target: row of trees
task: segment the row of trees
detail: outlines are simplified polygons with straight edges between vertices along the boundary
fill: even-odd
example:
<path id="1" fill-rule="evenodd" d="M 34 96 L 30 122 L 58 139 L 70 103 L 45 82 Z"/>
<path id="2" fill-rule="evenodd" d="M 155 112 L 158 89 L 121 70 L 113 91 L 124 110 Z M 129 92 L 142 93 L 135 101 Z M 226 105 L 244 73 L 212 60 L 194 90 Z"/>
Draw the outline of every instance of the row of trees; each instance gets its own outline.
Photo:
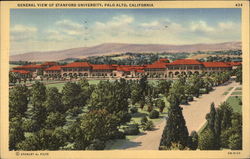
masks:
<path id="1" fill-rule="evenodd" d="M 182 149 L 180 150 L 189 149 L 194 150 L 198 148 L 202 149 L 197 132 L 193 131 L 189 134 L 186 125 L 185 120 L 182 113 L 182 109 L 179 104 L 184 104 L 188 101 L 194 96 L 198 97 L 201 93 L 201 89 L 205 89 L 205 93 L 209 93 L 212 89 L 212 87 L 222 84 L 226 82 L 230 79 L 231 74 L 226 72 L 219 74 L 210 74 L 209 76 L 205 75 L 194 75 L 189 77 L 181 76 L 171 86 L 167 94 L 167 99 L 170 104 L 168 110 L 168 114 L 167 118 L 166 125 L 163 132 L 159 148 L 161 150 Z M 215 148 L 213 144 L 212 148 Z M 227 120 L 226 118 L 222 121 Z"/>
<path id="2" fill-rule="evenodd" d="M 239 113 L 234 113 L 232 109 L 228 103 L 224 102 L 217 108 L 216 109 L 214 103 L 211 104 L 210 113 L 208 113 L 206 117 L 207 121 L 207 126 L 204 131 L 203 131 L 199 137 L 199 149 L 204 150 L 217 150 L 224 149 L 241 150 L 242 148 L 242 115 Z"/>

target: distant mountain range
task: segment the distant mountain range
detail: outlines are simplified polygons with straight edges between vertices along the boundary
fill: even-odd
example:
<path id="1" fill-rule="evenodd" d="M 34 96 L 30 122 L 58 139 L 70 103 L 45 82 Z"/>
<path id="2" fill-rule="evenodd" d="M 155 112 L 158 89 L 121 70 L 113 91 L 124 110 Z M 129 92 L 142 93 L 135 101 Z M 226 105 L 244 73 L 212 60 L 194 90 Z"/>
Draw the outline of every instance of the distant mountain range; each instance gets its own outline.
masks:
<path id="1" fill-rule="evenodd" d="M 98 56 L 116 54 L 129 52 L 138 53 L 159 53 L 163 52 L 174 53 L 186 52 L 191 53 L 189 52 L 206 51 L 215 51 L 234 50 L 241 49 L 241 42 L 223 42 L 225 43 L 206 44 L 202 44 L 180 45 L 175 45 L 153 44 L 136 44 L 114 43 L 106 43 L 99 45 L 91 47 L 85 47 L 75 48 L 64 50 L 55 51 L 39 52 L 32 52 L 10 56 L 10 61 L 20 61 L 18 60 L 27 61 L 53 61 L 62 60 L 68 58 L 84 58 L 90 56 Z"/>

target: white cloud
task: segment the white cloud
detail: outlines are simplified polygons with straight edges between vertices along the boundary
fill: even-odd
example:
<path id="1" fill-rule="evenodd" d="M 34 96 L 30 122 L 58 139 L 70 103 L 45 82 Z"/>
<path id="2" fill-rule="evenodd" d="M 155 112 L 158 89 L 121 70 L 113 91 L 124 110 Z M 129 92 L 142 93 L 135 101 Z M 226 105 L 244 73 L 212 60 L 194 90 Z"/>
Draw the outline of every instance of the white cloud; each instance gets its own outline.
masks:
<path id="1" fill-rule="evenodd" d="M 160 22 L 158 21 L 151 21 L 153 22 L 143 23 L 140 25 L 143 27 L 156 27 L 160 26 Z"/>
<path id="2" fill-rule="evenodd" d="M 60 20 L 44 28 L 37 29 L 35 26 L 16 25 L 11 28 L 11 38 L 16 40 L 11 47 L 13 52 L 25 52 L 32 51 L 57 50 L 71 48 L 97 45 L 103 43 L 139 43 L 170 44 L 181 44 L 204 43 L 211 43 L 240 40 L 240 23 L 236 23 L 231 21 L 223 21 L 213 24 L 213 25 L 204 20 L 188 22 L 178 22 L 174 20 L 164 19 L 147 20 L 141 21 L 140 20 L 128 15 L 118 15 L 120 16 L 115 16 L 106 21 L 95 21 L 85 26 L 84 20 L 83 22 L 66 19 Z M 24 48 L 23 46 L 29 46 Z"/>
<path id="3" fill-rule="evenodd" d="M 86 34 L 88 28 L 82 24 L 66 19 L 65 19 L 55 22 L 53 26 L 45 31 L 47 41 L 48 40 L 65 41 L 74 40 L 78 39 L 82 37 Z"/>
<path id="4" fill-rule="evenodd" d="M 97 21 L 95 24 L 96 29 L 109 29 L 122 27 L 126 27 L 130 24 L 134 22 L 134 18 L 130 16 L 126 15 L 119 15 L 121 16 L 117 16 L 113 17 L 110 21 L 105 22 L 101 22 Z"/>
<path id="5" fill-rule="evenodd" d="M 227 22 L 219 22 L 218 25 L 220 29 L 225 30 L 233 29 L 237 28 L 237 24 L 233 23 L 235 22 L 229 21 L 225 21 Z"/>
<path id="6" fill-rule="evenodd" d="M 214 28 L 208 25 L 206 21 L 201 20 L 199 21 L 195 21 L 191 22 L 190 26 L 190 30 L 194 32 L 203 32 L 205 33 L 214 31 Z"/>
<path id="7" fill-rule="evenodd" d="M 15 41 L 26 40 L 30 40 L 34 38 L 35 38 L 37 32 L 37 28 L 32 26 L 20 25 L 16 25 L 10 28 L 11 34 L 11 40 Z"/>

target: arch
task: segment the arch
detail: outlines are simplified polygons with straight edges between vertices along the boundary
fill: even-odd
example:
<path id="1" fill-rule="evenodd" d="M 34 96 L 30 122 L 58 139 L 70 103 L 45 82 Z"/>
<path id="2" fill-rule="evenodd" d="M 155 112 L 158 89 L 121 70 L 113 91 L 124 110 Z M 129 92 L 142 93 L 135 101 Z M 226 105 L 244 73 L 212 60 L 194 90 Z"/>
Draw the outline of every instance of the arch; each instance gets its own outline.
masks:
<path id="1" fill-rule="evenodd" d="M 78 74 L 80 77 L 84 75 L 81 73 Z"/>
<path id="2" fill-rule="evenodd" d="M 83 76 L 88 76 L 88 73 L 84 73 Z"/>
<path id="3" fill-rule="evenodd" d="M 173 76 L 173 72 L 169 72 L 169 75 L 168 75 L 171 79 Z"/>
<path id="4" fill-rule="evenodd" d="M 174 74 L 176 76 L 180 74 L 177 70 Z"/>
<path id="5" fill-rule="evenodd" d="M 65 73 L 64 72 L 63 77 L 66 77 L 67 75 L 67 73 Z"/>
<path id="6" fill-rule="evenodd" d="M 192 75 L 193 73 L 190 71 L 187 72 L 188 75 Z"/>
<path id="7" fill-rule="evenodd" d="M 76 77 L 77 77 L 77 73 L 74 73 L 73 76 Z"/>
<path id="8" fill-rule="evenodd" d="M 193 73 L 199 75 L 199 73 L 200 72 L 196 71 Z"/>
<path id="9" fill-rule="evenodd" d="M 182 70 L 181 75 L 186 75 L 186 72 L 183 72 Z"/>

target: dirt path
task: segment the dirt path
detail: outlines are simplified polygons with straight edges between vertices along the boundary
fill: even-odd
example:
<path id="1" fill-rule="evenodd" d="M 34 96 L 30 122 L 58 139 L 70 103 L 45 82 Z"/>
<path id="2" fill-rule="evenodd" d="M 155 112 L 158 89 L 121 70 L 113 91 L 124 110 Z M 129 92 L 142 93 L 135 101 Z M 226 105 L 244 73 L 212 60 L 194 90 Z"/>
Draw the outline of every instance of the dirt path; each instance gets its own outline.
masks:
<path id="1" fill-rule="evenodd" d="M 190 133 L 193 129 L 194 130 L 198 131 L 205 123 L 205 118 L 206 114 L 210 111 L 210 106 L 211 102 L 214 102 L 216 106 L 226 100 L 239 84 L 234 82 L 232 82 L 225 85 L 220 86 L 216 87 L 213 91 L 208 94 L 203 95 L 199 98 L 197 98 L 192 102 L 190 102 L 190 105 L 186 105 L 182 106 L 183 108 L 183 114 L 186 121 L 186 125 Z M 158 124 L 156 126 L 156 130 L 152 131 L 148 131 L 143 135 L 136 138 L 131 141 L 125 142 L 123 145 L 118 147 L 117 149 L 136 150 L 158 150 L 162 133 L 166 123 L 164 119 Z M 224 92 L 227 92 L 230 87 L 234 87 L 232 88 L 227 95 L 223 95 Z"/>
<path id="2" fill-rule="evenodd" d="M 213 101 L 214 102 L 216 107 L 223 102 L 227 100 L 227 99 L 236 88 L 237 86 L 238 88 L 239 84 L 235 82 L 234 82 L 229 83 L 229 84 L 216 87 L 215 90 L 206 95 L 203 95 L 198 98 L 195 98 L 193 102 L 190 102 L 190 105 L 182 105 L 183 109 L 183 115 L 186 121 L 186 125 L 190 134 L 193 130 L 197 131 L 204 125 L 206 121 L 205 117 L 206 115 L 210 110 L 210 105 Z M 234 88 L 230 90 L 227 95 L 223 95 L 224 92 L 227 92 L 230 87 L 232 87 Z"/>

